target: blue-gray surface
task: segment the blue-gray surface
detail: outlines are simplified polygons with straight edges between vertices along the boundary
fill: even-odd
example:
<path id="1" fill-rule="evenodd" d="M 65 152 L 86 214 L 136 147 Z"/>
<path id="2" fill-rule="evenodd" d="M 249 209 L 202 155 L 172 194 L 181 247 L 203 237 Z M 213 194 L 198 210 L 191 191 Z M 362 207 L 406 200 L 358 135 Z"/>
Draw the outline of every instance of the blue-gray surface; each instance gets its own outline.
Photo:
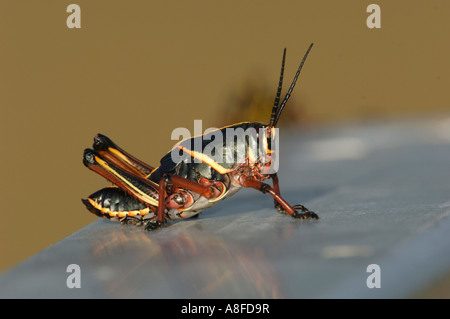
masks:
<path id="1" fill-rule="evenodd" d="M 301 203 L 320 214 L 319 222 L 304 223 L 277 213 L 270 197 L 253 190 L 243 190 L 228 200 L 201 214 L 199 218 L 173 222 L 171 226 L 155 232 L 146 232 L 134 226 L 124 226 L 100 219 L 29 259 L 0 277 L 0 297 L 47 298 L 340 298 L 401 298 L 415 296 L 450 270 L 450 120 L 443 117 L 438 119 L 308 130 L 298 133 L 282 132 L 279 176 L 283 195 L 292 204 Z M 67 266 L 76 263 L 80 268 L 80 288 L 67 288 Z M 367 278 L 374 275 L 366 270 L 370 264 L 379 265 L 379 288 L 367 288 Z M 87 213 L 80 207 L 80 214 Z"/>

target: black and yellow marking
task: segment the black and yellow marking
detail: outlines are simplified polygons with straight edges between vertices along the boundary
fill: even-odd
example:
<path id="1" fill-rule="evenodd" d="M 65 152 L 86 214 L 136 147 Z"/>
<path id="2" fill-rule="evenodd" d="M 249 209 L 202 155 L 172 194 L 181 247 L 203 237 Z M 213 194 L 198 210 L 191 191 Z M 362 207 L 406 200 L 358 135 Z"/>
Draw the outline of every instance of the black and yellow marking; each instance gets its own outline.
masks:
<path id="1" fill-rule="evenodd" d="M 227 168 L 222 165 L 210 157 L 205 154 L 192 150 L 189 149 L 179 145 L 176 145 L 177 148 L 179 148 L 191 156 L 210 166 L 214 169 L 221 174 L 225 174 L 230 172 L 234 170 L 234 167 L 230 168 Z"/>
<path id="2" fill-rule="evenodd" d="M 109 219 L 113 218 L 134 217 L 144 216 L 153 213 L 151 209 L 121 189 L 116 187 L 107 187 L 95 192 L 86 199 L 82 199 L 82 201 L 90 212 L 100 217 L 104 217 Z"/>

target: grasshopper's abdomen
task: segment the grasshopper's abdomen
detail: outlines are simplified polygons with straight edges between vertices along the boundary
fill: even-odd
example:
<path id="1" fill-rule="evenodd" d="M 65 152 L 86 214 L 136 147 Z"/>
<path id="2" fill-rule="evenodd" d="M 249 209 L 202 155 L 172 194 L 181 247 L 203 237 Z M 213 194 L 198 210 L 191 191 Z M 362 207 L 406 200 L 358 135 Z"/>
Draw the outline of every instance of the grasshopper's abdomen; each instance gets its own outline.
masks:
<path id="1" fill-rule="evenodd" d="M 130 217 L 137 222 L 155 217 L 154 213 L 150 208 L 121 189 L 117 187 L 107 187 L 95 192 L 86 199 L 82 199 L 83 203 L 85 204 L 89 211 L 98 216 L 117 221 L 122 221 L 128 217 Z"/>

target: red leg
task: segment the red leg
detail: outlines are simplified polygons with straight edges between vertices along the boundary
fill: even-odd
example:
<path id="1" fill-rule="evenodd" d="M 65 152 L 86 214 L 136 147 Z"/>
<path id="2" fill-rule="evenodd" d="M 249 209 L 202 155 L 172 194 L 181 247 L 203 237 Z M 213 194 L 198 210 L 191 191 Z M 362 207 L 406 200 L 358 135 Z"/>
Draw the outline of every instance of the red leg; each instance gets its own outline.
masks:
<path id="1" fill-rule="evenodd" d="M 109 162 L 105 159 L 96 151 L 87 148 L 84 153 L 84 157 L 83 162 L 88 168 L 94 171 L 119 187 L 148 206 L 156 207 L 158 202 L 158 185 L 150 180 L 134 175 L 128 171 L 122 169 Z"/>
<path id="2" fill-rule="evenodd" d="M 274 198 L 275 202 L 283 206 L 284 209 L 291 215 L 292 215 L 296 212 L 294 208 L 287 203 L 270 185 L 263 183 L 263 182 L 252 179 L 246 179 L 246 180 L 242 182 L 242 186 L 256 189 L 264 193 L 268 193 Z"/>
<path id="3" fill-rule="evenodd" d="M 165 200 L 167 193 L 166 189 L 167 185 L 166 176 L 165 176 L 160 180 L 159 185 L 159 193 L 158 202 L 157 217 L 155 221 L 150 221 L 145 225 L 145 229 L 148 230 L 154 230 L 161 227 L 166 223 L 165 216 L 166 205 L 165 204 Z"/>
<path id="4" fill-rule="evenodd" d="M 273 189 L 270 185 L 269 185 L 259 181 L 248 178 L 250 179 L 245 179 L 241 181 L 241 186 L 248 187 L 256 189 L 264 193 L 269 193 L 273 197 L 276 202 L 276 205 L 281 205 L 285 212 L 296 218 L 305 219 L 313 218 L 314 219 L 318 219 L 318 215 L 311 211 L 310 211 L 302 205 L 298 205 L 292 206 L 280 196 L 279 191 L 275 185 Z M 278 184 L 278 180 L 275 176 L 274 183 Z M 300 209 L 303 213 L 298 213 L 296 209 Z"/>
<path id="5" fill-rule="evenodd" d="M 101 134 L 97 134 L 94 138 L 94 143 L 93 145 L 94 149 L 108 161 L 121 169 L 129 172 L 134 175 L 146 178 L 149 174 L 155 168 L 136 158 L 122 149 L 118 146 L 111 140 L 107 137 Z"/>
<path id="6" fill-rule="evenodd" d="M 227 188 L 224 183 L 220 181 L 210 180 L 201 177 L 199 183 L 176 175 L 168 175 L 169 179 L 175 187 L 178 187 L 190 190 L 206 198 L 211 200 L 216 199 L 223 195 L 226 192 Z"/>
<path id="7" fill-rule="evenodd" d="M 281 195 L 279 186 L 279 182 L 277 174 L 276 173 L 272 175 L 271 175 L 273 182 L 273 188 L 276 194 L 280 196 Z M 274 204 L 276 209 L 279 205 L 276 199 L 274 199 Z"/>
<path id="8" fill-rule="evenodd" d="M 167 185 L 165 176 L 160 180 L 159 185 L 159 197 L 157 219 L 157 221 L 161 222 L 165 222 L 165 199 L 167 194 L 166 187 Z"/>
<path id="9" fill-rule="evenodd" d="M 148 230 L 153 230 L 163 226 L 166 221 L 165 218 L 165 214 L 167 207 L 167 184 L 170 182 L 175 189 L 178 188 L 189 190 L 209 199 L 215 199 L 223 193 L 225 187 L 221 182 L 208 181 L 208 186 L 202 185 L 194 181 L 175 175 L 165 174 L 159 183 L 158 209 L 156 221 L 149 221 L 145 228 Z M 178 206 L 180 207 L 187 208 L 194 203 L 192 201 L 184 203 L 187 206 Z"/>

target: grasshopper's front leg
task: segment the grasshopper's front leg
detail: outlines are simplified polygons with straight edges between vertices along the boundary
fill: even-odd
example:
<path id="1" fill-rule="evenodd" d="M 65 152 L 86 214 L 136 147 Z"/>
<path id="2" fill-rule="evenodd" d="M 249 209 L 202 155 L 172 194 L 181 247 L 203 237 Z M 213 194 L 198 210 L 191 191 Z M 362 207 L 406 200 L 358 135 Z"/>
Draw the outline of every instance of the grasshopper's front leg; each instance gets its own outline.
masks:
<path id="1" fill-rule="evenodd" d="M 276 173 L 272 175 L 271 176 L 273 183 L 273 188 L 275 193 L 279 196 L 281 196 L 278 177 Z M 286 211 L 280 203 L 274 198 L 274 204 L 275 210 L 276 208 L 278 212 L 285 214 L 287 213 Z"/>
<path id="2" fill-rule="evenodd" d="M 299 210 L 303 213 L 299 215 L 301 216 L 310 216 L 309 218 L 315 219 L 319 218 L 317 214 L 311 211 L 310 211 L 304 206 L 300 204 L 298 204 L 291 207 L 297 210 L 295 211 Z M 281 197 L 281 193 L 280 190 L 278 177 L 276 173 L 272 175 L 271 176 L 273 183 L 273 189 L 276 194 Z M 288 212 L 275 198 L 274 201 L 274 205 L 278 212 L 279 212 L 283 214 L 289 213 Z"/>
<path id="3" fill-rule="evenodd" d="M 318 215 L 314 212 L 309 210 L 302 205 L 296 205 L 292 206 L 285 200 L 281 196 L 279 187 L 278 178 L 275 173 L 272 177 L 274 185 L 273 189 L 270 185 L 257 180 L 251 178 L 247 178 L 243 177 L 240 181 L 242 186 L 256 189 L 264 193 L 270 194 L 274 199 L 275 204 L 275 208 L 281 213 L 288 214 L 295 218 L 302 219 L 312 219 L 316 220 L 319 219 Z M 302 212 L 298 212 L 299 209 Z"/>

